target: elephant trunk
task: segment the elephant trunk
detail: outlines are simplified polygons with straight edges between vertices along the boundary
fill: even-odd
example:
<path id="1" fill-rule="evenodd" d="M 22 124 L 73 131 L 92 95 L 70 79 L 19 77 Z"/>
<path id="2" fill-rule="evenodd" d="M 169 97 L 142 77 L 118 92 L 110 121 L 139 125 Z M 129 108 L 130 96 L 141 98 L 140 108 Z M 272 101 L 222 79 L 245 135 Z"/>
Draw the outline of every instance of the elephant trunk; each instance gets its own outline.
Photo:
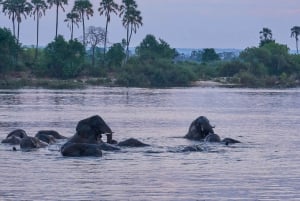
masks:
<path id="1" fill-rule="evenodd" d="M 107 143 L 110 144 L 114 144 L 113 135 L 114 132 L 109 132 L 111 133 L 105 133 L 105 134 L 107 137 Z"/>
<path id="2" fill-rule="evenodd" d="M 107 142 L 108 144 L 112 144 L 112 133 L 108 134 L 106 134 L 107 138 Z"/>

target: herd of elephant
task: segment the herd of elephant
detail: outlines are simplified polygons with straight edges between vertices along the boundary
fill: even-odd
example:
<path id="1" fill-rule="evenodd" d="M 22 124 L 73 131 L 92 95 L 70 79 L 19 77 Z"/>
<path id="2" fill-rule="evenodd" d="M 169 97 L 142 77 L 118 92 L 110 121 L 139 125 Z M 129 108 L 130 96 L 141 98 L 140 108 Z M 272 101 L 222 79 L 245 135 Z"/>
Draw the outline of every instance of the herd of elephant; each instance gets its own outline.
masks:
<path id="1" fill-rule="evenodd" d="M 70 157 L 93 156 L 102 157 L 102 150 L 109 151 L 119 150 L 123 147 L 138 147 L 151 146 L 133 138 L 128 139 L 119 143 L 113 139 L 113 133 L 111 129 L 101 117 L 97 115 L 79 121 L 76 127 L 76 133 L 70 138 L 61 135 L 57 132 L 52 130 L 44 130 L 40 131 L 33 137 L 28 136 L 24 130 L 20 129 L 15 130 L 8 134 L 6 138 L 1 142 L 13 145 L 13 150 L 17 150 L 16 145 L 20 145 L 20 149 L 25 151 L 45 147 L 60 140 L 66 139 L 68 141 L 60 147 L 60 151 L 63 156 Z M 192 122 L 187 133 L 183 138 L 200 141 L 222 143 L 226 145 L 234 143 L 241 143 L 237 140 L 229 138 L 222 139 L 214 132 L 213 127 L 205 116 L 200 116 Z M 189 151 L 193 151 L 200 148 L 196 146 L 188 146 L 183 150 Z M 102 135 L 106 135 L 107 139 L 105 143 L 102 139 Z"/>

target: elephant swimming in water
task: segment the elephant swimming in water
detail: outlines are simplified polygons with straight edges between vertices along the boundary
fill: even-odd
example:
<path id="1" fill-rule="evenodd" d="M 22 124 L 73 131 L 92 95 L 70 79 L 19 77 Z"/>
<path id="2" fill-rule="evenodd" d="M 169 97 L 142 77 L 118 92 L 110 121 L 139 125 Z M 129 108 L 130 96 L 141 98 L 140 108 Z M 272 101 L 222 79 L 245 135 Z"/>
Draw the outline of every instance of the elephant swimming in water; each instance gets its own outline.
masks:
<path id="1" fill-rule="evenodd" d="M 56 142 L 56 138 L 62 139 L 66 138 L 57 133 L 56 131 L 40 131 L 37 133 L 35 137 L 32 137 L 28 136 L 26 132 L 22 129 L 16 129 L 8 134 L 6 138 L 7 139 L 2 140 L 2 143 L 6 143 L 12 145 L 20 145 L 21 150 L 28 150 L 46 147 L 49 144 Z M 18 149 L 15 147 L 13 147 L 13 150 L 15 151 Z"/>
<path id="2" fill-rule="evenodd" d="M 102 140 L 102 136 L 103 134 L 107 135 L 107 143 L 112 143 L 112 135 L 113 133 L 111 129 L 101 117 L 97 115 L 84 119 L 80 121 L 79 121 L 76 127 L 76 133 L 67 142 L 78 143 L 97 144 L 103 142 Z"/>
<path id="3" fill-rule="evenodd" d="M 123 141 L 117 144 L 117 143 L 112 137 L 113 133 L 111 129 L 103 119 L 100 116 L 96 115 L 79 121 L 76 127 L 76 132 L 61 148 L 61 152 L 63 156 L 77 157 L 82 156 L 95 156 L 97 157 L 102 156 L 101 150 L 108 151 L 116 151 L 121 149 L 118 147 L 137 147 L 150 146 L 143 143 L 136 139 L 132 138 Z M 107 141 L 105 142 L 102 141 L 102 135 L 107 135 Z"/>
<path id="4" fill-rule="evenodd" d="M 210 133 L 214 133 L 213 127 L 210 123 L 208 119 L 204 116 L 200 116 L 192 122 L 189 128 L 188 132 L 185 136 L 185 138 L 193 140 L 204 140 L 206 136 L 210 134 Z"/>
<path id="5" fill-rule="evenodd" d="M 61 152 L 63 156 L 74 157 L 86 156 L 90 156 L 101 157 L 102 155 L 102 151 L 100 147 L 96 144 L 78 143 L 68 143 L 62 146 L 64 147 L 61 148 Z"/>
<path id="6" fill-rule="evenodd" d="M 27 137 L 27 135 L 25 131 L 21 129 L 17 129 L 13 131 L 8 134 L 7 136 L 4 140 L 3 139 L 1 143 L 4 143 L 14 145 L 18 145 L 20 144 L 22 139 L 26 137 Z"/>
<path id="7" fill-rule="evenodd" d="M 204 116 L 200 116 L 192 122 L 189 128 L 188 132 L 184 137 L 188 139 L 195 140 L 197 140 L 207 142 L 212 142 L 223 143 L 227 145 L 230 144 L 236 143 L 240 143 L 240 141 L 230 138 L 224 138 L 222 141 L 219 135 L 214 132 L 213 128 L 214 128 L 210 123 L 208 119 Z"/>
<path id="8" fill-rule="evenodd" d="M 123 147 L 142 147 L 151 146 L 149 145 L 144 143 L 134 138 L 130 138 L 128 139 L 118 143 L 117 145 Z"/>
<path id="9" fill-rule="evenodd" d="M 101 117 L 97 115 L 79 121 L 76 127 L 76 132 L 61 148 L 61 152 L 63 156 L 102 156 L 101 150 L 119 150 L 119 148 L 112 145 L 111 144 L 115 141 L 111 138 L 113 133 L 111 129 Z M 104 133 L 107 137 L 107 143 L 102 141 L 102 136 Z"/>
<path id="10" fill-rule="evenodd" d="M 60 135 L 57 131 L 51 130 L 40 130 L 42 131 L 38 131 L 38 133 L 34 136 L 40 140 L 49 144 L 52 144 L 56 142 L 56 140 L 67 139 L 67 137 Z"/>
<path id="11" fill-rule="evenodd" d="M 36 137 L 32 137 L 29 136 L 25 137 L 21 140 L 20 145 L 21 150 L 25 150 L 26 151 L 34 149 L 41 148 L 48 146 L 48 144 L 44 142 L 43 142 L 37 138 Z"/>

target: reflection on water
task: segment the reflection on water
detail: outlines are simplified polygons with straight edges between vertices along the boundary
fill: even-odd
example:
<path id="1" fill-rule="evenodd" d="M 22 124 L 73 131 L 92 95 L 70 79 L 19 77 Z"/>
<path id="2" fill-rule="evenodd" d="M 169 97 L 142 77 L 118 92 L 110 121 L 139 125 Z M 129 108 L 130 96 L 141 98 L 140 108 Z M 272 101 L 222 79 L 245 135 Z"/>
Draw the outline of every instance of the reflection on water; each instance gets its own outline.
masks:
<path id="1" fill-rule="evenodd" d="M 63 142 L 32 152 L 13 152 L 10 146 L 0 144 L 0 200 L 165 200 L 297 200 L 300 196 L 300 161 L 299 157 L 300 129 L 300 89 L 278 90 L 230 89 L 214 88 L 137 89 L 131 88 L 90 88 L 83 90 L 48 90 L 40 89 L 0 90 L 0 137 L 1 141 L 11 131 L 17 128 L 23 128 L 29 135 L 33 135 L 39 130 L 54 129 L 66 136 L 73 135 L 77 122 L 82 119 L 95 114 L 102 116 L 115 133 L 115 137 L 118 141 L 131 137 L 135 137 L 153 146 L 147 148 L 125 149 L 119 152 L 104 152 L 103 158 L 62 158 L 58 148 Z M 199 115 L 206 115 L 216 127 L 215 131 L 222 137 L 229 137 L 241 140 L 242 144 L 227 146 L 212 144 L 201 144 L 204 152 L 177 152 L 184 146 L 198 143 L 179 138 L 186 133 L 189 125 Z"/>

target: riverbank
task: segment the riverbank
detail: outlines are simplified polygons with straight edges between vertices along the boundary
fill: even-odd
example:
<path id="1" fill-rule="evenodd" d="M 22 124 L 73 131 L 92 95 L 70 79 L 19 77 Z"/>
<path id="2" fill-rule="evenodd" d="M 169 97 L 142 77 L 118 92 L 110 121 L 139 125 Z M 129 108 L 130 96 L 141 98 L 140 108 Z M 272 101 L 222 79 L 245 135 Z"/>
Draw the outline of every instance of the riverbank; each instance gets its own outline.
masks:
<path id="1" fill-rule="evenodd" d="M 121 84 L 117 83 L 116 78 L 112 75 L 105 77 L 94 77 L 84 76 L 72 79 L 60 79 L 44 77 L 43 78 L 39 78 L 30 73 L 20 72 L 6 75 L 1 77 L 0 82 L 0 89 L 8 89 L 31 88 L 59 89 L 82 89 L 91 86 L 96 86 L 119 87 L 128 87 Z M 234 88 L 238 87 L 243 88 L 291 88 L 300 86 L 299 80 L 289 81 L 284 82 L 279 80 L 273 80 L 273 84 L 266 86 L 255 85 L 249 84 L 243 84 L 239 82 L 235 79 L 221 77 L 223 78 L 215 78 L 208 80 L 200 80 L 194 81 L 184 87 L 196 87 L 217 87 Z M 164 87 L 156 87 L 159 88 L 166 88 Z M 146 86 L 141 88 L 147 88 Z M 156 88 L 154 87 L 148 87 L 151 88 Z"/>
<path id="2" fill-rule="evenodd" d="M 88 77 L 82 77 L 74 79 L 68 79 L 66 80 L 49 78 L 19 77 L 13 77 L 5 77 L 0 80 L 0 89 L 11 89 L 30 88 L 34 88 L 57 89 L 82 89 L 86 88 L 90 86 L 96 86 L 119 87 L 123 86 L 116 83 L 114 78 L 108 78 L 102 77 L 104 78 Z M 299 87 L 300 83 L 296 82 L 291 85 L 287 85 L 283 83 L 278 83 L 272 86 L 267 87 L 249 86 L 231 82 L 223 81 L 219 79 L 213 79 L 211 80 L 200 80 L 190 83 L 191 84 L 185 87 L 202 87 L 213 88 L 217 87 L 234 88 L 238 87 L 243 88 L 288 88 Z"/>
<path id="3" fill-rule="evenodd" d="M 114 79 L 104 78 L 98 78 L 88 77 L 90 78 L 85 77 L 76 79 L 70 79 L 66 80 L 47 78 L 18 78 L 8 77 L 10 78 L 5 78 L 0 80 L 0 89 L 12 89 L 27 88 L 25 87 L 31 88 L 35 88 L 58 89 L 81 89 L 85 88 L 89 86 L 102 86 L 115 87 L 120 86 L 115 83 Z M 191 83 L 190 87 L 191 86 L 208 87 L 214 87 L 229 86 L 229 83 L 228 85 L 213 81 L 198 81 Z"/>
<path id="4" fill-rule="evenodd" d="M 239 87 L 242 86 L 237 84 L 231 83 L 224 83 L 212 80 L 200 80 L 195 82 L 194 83 L 193 81 L 192 86 L 205 87 L 226 87 L 231 88 L 235 87 Z"/>

